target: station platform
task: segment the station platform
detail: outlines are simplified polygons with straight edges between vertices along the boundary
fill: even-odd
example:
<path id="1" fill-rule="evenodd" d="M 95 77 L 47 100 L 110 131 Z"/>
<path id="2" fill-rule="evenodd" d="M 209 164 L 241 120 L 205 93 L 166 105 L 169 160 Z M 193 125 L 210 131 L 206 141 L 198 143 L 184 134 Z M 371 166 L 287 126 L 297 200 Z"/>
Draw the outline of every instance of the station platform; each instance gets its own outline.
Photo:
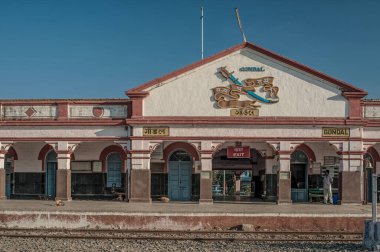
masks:
<path id="1" fill-rule="evenodd" d="M 363 232 L 364 220 L 371 218 L 371 205 L 326 205 L 318 203 L 298 203 L 282 205 L 271 203 L 263 203 L 215 202 L 211 204 L 199 204 L 195 202 L 176 202 L 164 203 L 160 202 L 146 203 L 131 203 L 115 201 L 90 201 L 78 200 L 67 202 L 62 206 L 56 206 L 56 201 L 38 200 L 2 200 L 0 204 L 0 228 L 60 228 L 129 229 L 174 230 L 224 230 L 242 227 L 250 231 L 342 231 Z"/>

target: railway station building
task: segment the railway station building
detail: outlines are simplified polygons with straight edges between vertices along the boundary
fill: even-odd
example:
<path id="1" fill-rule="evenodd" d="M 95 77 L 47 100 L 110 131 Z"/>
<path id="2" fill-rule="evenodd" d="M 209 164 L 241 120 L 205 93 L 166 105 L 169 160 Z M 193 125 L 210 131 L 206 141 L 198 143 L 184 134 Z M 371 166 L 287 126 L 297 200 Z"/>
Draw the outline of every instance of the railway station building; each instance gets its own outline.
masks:
<path id="1" fill-rule="evenodd" d="M 323 193 L 322 176 L 323 170 L 329 170 L 334 179 L 333 192 L 341 204 L 371 202 L 370 178 L 372 173 L 380 173 L 376 167 L 380 165 L 380 100 L 365 100 L 366 91 L 250 43 L 243 43 L 129 90 L 125 99 L 58 99 L 0 100 L 0 199 L 35 198 L 47 198 L 63 200 L 101 198 L 105 199 L 124 198 L 130 202 L 148 202 L 165 197 L 173 201 L 196 201 L 202 203 L 211 203 L 215 201 L 272 201 L 283 203 L 316 201 Z"/>

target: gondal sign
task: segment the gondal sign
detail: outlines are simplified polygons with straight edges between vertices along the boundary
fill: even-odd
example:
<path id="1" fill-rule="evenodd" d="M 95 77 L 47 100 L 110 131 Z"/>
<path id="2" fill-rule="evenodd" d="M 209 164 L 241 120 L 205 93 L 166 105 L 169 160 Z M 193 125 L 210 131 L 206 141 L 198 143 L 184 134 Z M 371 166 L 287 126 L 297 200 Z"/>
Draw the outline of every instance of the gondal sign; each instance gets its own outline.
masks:
<path id="1" fill-rule="evenodd" d="M 228 147 L 227 148 L 227 158 L 250 158 L 250 147 L 248 146 L 236 147 L 230 146 Z"/>
<path id="2" fill-rule="evenodd" d="M 350 128 L 322 128 L 322 137 L 349 137 L 350 135 Z"/>

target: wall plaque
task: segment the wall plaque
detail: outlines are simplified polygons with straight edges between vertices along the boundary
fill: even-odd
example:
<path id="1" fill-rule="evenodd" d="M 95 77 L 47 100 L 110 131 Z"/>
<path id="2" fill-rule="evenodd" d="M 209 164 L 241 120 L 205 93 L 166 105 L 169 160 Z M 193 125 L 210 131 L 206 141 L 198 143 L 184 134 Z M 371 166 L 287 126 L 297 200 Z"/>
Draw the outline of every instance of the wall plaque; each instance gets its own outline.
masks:
<path id="1" fill-rule="evenodd" d="M 169 136 L 169 127 L 143 127 L 143 136 Z"/>
<path id="2" fill-rule="evenodd" d="M 93 161 L 92 164 L 92 171 L 95 172 L 102 172 L 102 162 L 100 161 Z"/>
<path id="3" fill-rule="evenodd" d="M 211 173 L 208 171 L 202 171 L 201 174 L 201 179 L 210 179 L 211 177 Z"/>
<path id="4" fill-rule="evenodd" d="M 349 137 L 350 135 L 350 128 L 322 128 L 322 137 Z"/>
<path id="5" fill-rule="evenodd" d="M 290 173 L 288 172 L 279 172 L 279 180 L 286 180 L 290 179 Z"/>

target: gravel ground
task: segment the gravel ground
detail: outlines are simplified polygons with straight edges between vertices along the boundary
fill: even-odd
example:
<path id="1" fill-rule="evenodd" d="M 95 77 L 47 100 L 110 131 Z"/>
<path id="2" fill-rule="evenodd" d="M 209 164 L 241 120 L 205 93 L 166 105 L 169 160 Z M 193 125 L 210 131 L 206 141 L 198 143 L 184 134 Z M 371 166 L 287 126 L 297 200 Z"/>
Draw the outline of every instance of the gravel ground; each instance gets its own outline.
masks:
<path id="1" fill-rule="evenodd" d="M 85 239 L 65 239 L 43 238 L 20 238 L 0 237 L 0 252 L 19 251 L 52 251 L 56 252 L 61 251 L 89 251 L 93 252 L 98 251 L 172 251 L 263 251 L 267 252 L 282 251 L 280 252 L 289 251 L 365 251 L 360 243 L 331 243 L 293 242 L 214 242 L 177 241 L 160 241 L 138 240 L 134 241 L 130 240 L 107 240 Z"/>

